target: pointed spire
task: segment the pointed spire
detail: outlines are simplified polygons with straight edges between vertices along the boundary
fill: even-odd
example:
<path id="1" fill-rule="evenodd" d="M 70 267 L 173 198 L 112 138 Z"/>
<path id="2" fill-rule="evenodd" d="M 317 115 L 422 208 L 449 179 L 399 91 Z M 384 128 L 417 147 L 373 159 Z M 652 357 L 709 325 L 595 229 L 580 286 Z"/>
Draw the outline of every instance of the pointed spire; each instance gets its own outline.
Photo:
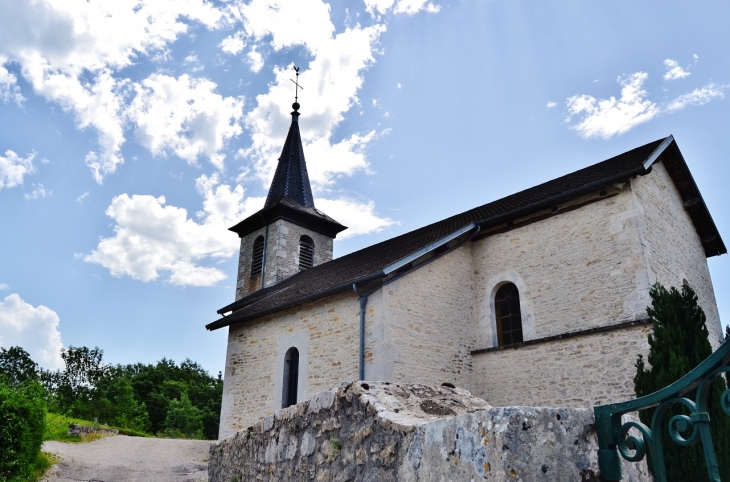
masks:
<path id="1" fill-rule="evenodd" d="M 314 203 L 304 155 L 298 121 L 299 114 L 298 110 L 300 106 L 296 101 L 292 106 L 294 110 L 291 114 L 292 121 L 278 164 L 265 204 L 265 209 L 277 204 L 282 198 L 287 197 L 306 207 L 314 208 Z"/>

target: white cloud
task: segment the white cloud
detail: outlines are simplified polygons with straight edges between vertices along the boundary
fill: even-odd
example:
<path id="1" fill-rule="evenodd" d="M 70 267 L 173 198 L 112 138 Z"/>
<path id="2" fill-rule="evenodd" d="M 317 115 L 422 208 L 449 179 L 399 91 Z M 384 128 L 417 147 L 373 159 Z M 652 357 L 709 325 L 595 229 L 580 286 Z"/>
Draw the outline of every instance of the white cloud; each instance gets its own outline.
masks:
<path id="1" fill-rule="evenodd" d="M 366 10 L 372 14 L 385 14 L 392 10 L 395 14 L 403 14 L 412 15 L 424 10 L 430 13 L 436 13 L 440 11 L 441 7 L 427 0 L 398 0 L 396 4 L 396 0 L 365 0 Z"/>
<path id="2" fill-rule="evenodd" d="M 250 70 L 255 73 L 257 73 L 263 68 L 264 64 L 264 59 L 262 54 L 257 50 L 256 46 L 253 46 L 247 54 L 247 59 L 250 66 Z"/>
<path id="3" fill-rule="evenodd" d="M 618 77 L 618 81 L 622 87 L 620 100 L 613 97 L 597 100 L 593 97 L 588 95 L 576 95 L 567 99 L 568 112 L 570 116 L 579 116 L 579 122 L 570 127 L 579 133 L 584 138 L 600 137 L 606 139 L 625 132 L 640 124 L 650 120 L 660 113 L 660 107 L 646 98 L 647 92 L 641 88 L 643 83 L 649 76 L 642 71 L 622 77 Z"/>
<path id="4" fill-rule="evenodd" d="M 671 114 L 689 105 L 704 105 L 716 99 L 724 99 L 724 90 L 730 86 L 718 86 L 712 83 L 679 96 L 673 100 L 659 104 L 647 99 L 647 92 L 642 89 L 642 84 L 648 77 L 648 73 L 638 72 L 617 79 L 622 86 L 621 97 L 618 101 L 615 97 L 597 100 L 593 97 L 588 95 L 576 95 L 567 99 L 569 115 L 567 122 L 571 120 L 571 116 L 579 116 L 578 122 L 569 128 L 576 130 L 585 139 L 596 137 L 607 139 L 615 135 L 620 135 L 641 124 L 661 115 Z"/>
<path id="5" fill-rule="evenodd" d="M 664 80 L 674 80 L 683 78 L 691 75 L 690 72 L 686 71 L 681 67 L 677 61 L 671 59 L 667 59 L 663 62 L 667 70 L 664 76 Z"/>
<path id="6" fill-rule="evenodd" d="M 314 200 L 317 208 L 321 210 L 334 219 L 348 226 L 348 229 L 338 235 L 338 239 L 344 239 L 358 235 L 379 232 L 388 227 L 398 223 L 389 218 L 377 216 L 373 202 L 362 203 L 346 199 L 330 199 L 318 198 Z"/>
<path id="7" fill-rule="evenodd" d="M 76 199 L 76 202 L 80 204 L 82 204 L 89 195 L 89 191 L 86 191 Z"/>
<path id="8" fill-rule="evenodd" d="M 216 84 L 210 80 L 189 78 L 186 74 L 176 78 L 160 74 L 154 74 L 140 83 L 134 85 L 137 95 L 126 112 L 130 120 L 136 127 L 135 136 L 138 142 L 149 149 L 154 155 L 166 155 L 168 150 L 195 165 L 199 156 L 205 156 L 217 169 L 222 169 L 225 155 L 220 152 L 223 148 L 226 141 L 242 132 L 239 122 L 243 115 L 243 98 L 224 97 L 215 93 Z"/>
<path id="9" fill-rule="evenodd" d="M 0 304 L 0 345 L 6 349 L 12 346 L 20 346 L 28 352 L 33 360 L 46 369 L 57 369 L 62 367 L 61 350 L 63 346 L 58 328 L 60 320 L 56 312 L 42 305 L 35 307 L 25 302 L 19 295 L 14 293 L 7 296 Z"/>
<path id="10" fill-rule="evenodd" d="M 22 184 L 25 175 L 32 174 L 36 172 L 32 162 L 35 156 L 35 153 L 28 154 L 26 158 L 21 158 L 13 150 L 7 150 L 4 156 L 0 154 L 0 189 L 5 187 L 10 188 Z"/>
<path id="11" fill-rule="evenodd" d="M 693 58 L 695 63 L 699 60 L 699 56 L 697 54 L 693 54 Z"/>
<path id="12" fill-rule="evenodd" d="M 38 183 L 40 184 L 33 184 L 34 190 L 29 194 L 25 194 L 24 196 L 26 200 L 33 200 L 41 198 L 49 197 L 53 194 L 53 190 L 46 190 L 43 185 L 44 184 Z"/>
<path id="13" fill-rule="evenodd" d="M 132 195 L 123 194 L 114 198 L 105 213 L 115 221 L 114 236 L 101 239 L 96 249 L 84 257 L 85 261 L 103 265 L 115 278 L 124 275 L 146 282 L 158 279 L 162 273 L 167 274 L 166 282 L 178 285 L 211 286 L 227 277 L 220 269 L 200 265 L 202 261 L 225 260 L 237 253 L 239 241 L 235 234 L 227 232 L 227 228 L 263 207 L 264 198 L 245 198 L 242 186 L 219 185 L 218 175 L 208 176 L 202 175 L 196 182 L 197 189 L 204 198 L 202 211 L 195 213 L 200 222 L 188 217 L 186 209 L 167 205 L 164 196 Z"/>
<path id="14" fill-rule="evenodd" d="M 204 0 L 166 0 L 144 1 L 132 0 L 73 2 L 55 2 L 40 0 L 19 3 L 11 0 L 0 0 L 0 57 L 1 63 L 16 62 L 20 67 L 21 73 L 36 92 L 50 101 L 58 103 L 64 110 L 75 114 L 79 129 L 94 128 L 98 133 L 99 149 L 89 152 L 85 158 L 95 180 L 100 183 L 122 163 L 120 148 L 124 141 L 124 100 L 129 79 L 114 77 L 123 68 L 132 65 L 140 55 L 154 56 L 166 50 L 166 46 L 188 30 L 188 22 L 194 21 L 214 29 L 221 19 L 223 13 Z"/>
<path id="15" fill-rule="evenodd" d="M 401 87 L 401 83 L 397 83 L 397 88 L 400 89 L 401 89 L 402 85 Z"/>
<path id="16" fill-rule="evenodd" d="M 26 99 L 23 97 L 17 84 L 17 78 L 14 74 L 10 72 L 4 67 L 1 65 L 5 62 L 0 57 L 0 99 L 5 103 L 12 101 L 19 105 Z"/>
<path id="17" fill-rule="evenodd" d="M 706 104 L 715 99 L 720 99 L 724 98 L 723 90 L 727 88 L 727 86 L 717 86 L 712 83 L 710 83 L 705 86 L 688 93 L 681 95 L 667 104 L 666 109 L 667 111 L 672 112 L 682 109 L 688 105 L 696 105 L 698 106 Z"/>
<path id="18" fill-rule="evenodd" d="M 229 54 L 233 55 L 237 54 L 242 51 L 246 47 L 246 43 L 243 39 L 242 32 L 237 32 L 236 34 L 226 37 L 219 45 L 222 51 Z"/>
<path id="19" fill-rule="evenodd" d="M 9 285 L 2 283 L 0 283 L 0 291 L 6 291 L 10 289 Z"/>
<path id="20" fill-rule="evenodd" d="M 367 142 L 374 138 L 371 134 L 356 134 L 345 140 L 337 141 L 333 139 L 335 129 L 344 118 L 344 113 L 358 102 L 357 93 L 363 82 L 362 73 L 374 60 L 372 53 L 374 45 L 385 28 L 377 25 L 372 27 L 348 29 L 333 38 L 302 41 L 308 45 L 316 45 L 313 58 L 307 70 L 303 69 L 298 82 L 305 88 L 300 96 L 301 108 L 300 127 L 312 183 L 316 189 L 320 186 L 330 184 L 336 176 L 353 174 L 356 170 L 368 168 L 362 151 Z M 252 134 L 252 145 L 239 153 L 252 160 L 256 173 L 267 186 L 276 167 L 276 160 L 287 133 L 290 120 L 288 107 L 292 99 L 291 67 L 274 69 L 275 80 L 267 93 L 257 96 L 257 106 L 246 116 L 246 123 Z M 334 151 L 347 157 L 343 162 L 330 155 Z M 353 148 L 346 153 L 344 148 Z"/>
<path id="21" fill-rule="evenodd" d="M 552 101 L 549 101 L 546 106 L 549 109 L 553 108 L 557 106 L 557 103 Z"/>

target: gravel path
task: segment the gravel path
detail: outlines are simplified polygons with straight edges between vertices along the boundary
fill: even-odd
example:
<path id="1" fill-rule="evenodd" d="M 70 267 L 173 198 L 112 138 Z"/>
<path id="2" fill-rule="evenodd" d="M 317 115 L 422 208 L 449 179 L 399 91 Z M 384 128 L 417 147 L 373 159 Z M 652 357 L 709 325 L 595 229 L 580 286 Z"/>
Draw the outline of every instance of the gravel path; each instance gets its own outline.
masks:
<path id="1" fill-rule="evenodd" d="M 195 482 L 208 480 L 207 464 L 210 441 L 144 438 L 118 435 L 106 437 L 90 443 L 67 443 L 48 441 L 43 444 L 43 451 L 57 454 L 62 460 L 51 469 L 42 480 L 45 482 L 87 481 L 92 482 L 131 482 L 135 481 L 176 482 Z"/>

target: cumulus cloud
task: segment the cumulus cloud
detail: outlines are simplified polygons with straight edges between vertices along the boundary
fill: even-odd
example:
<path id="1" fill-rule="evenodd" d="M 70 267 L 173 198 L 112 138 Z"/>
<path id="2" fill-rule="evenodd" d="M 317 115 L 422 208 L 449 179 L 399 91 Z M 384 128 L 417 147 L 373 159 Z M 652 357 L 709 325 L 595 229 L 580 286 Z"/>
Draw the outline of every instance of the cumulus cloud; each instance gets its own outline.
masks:
<path id="1" fill-rule="evenodd" d="M 213 28 L 221 21 L 222 12 L 203 0 L 157 0 L 153 1 L 121 0 L 110 2 L 53 2 L 45 0 L 18 3 L 10 0 L 0 0 L 0 9 L 4 14 L 0 20 L 0 64 L 15 62 L 20 66 L 21 74 L 37 93 L 75 115 L 79 129 L 93 128 L 97 131 L 99 148 L 88 153 L 85 160 L 95 180 L 101 183 L 105 176 L 116 171 L 118 165 L 124 162 L 119 149 L 124 142 L 124 102 L 129 86 L 129 79 L 115 77 L 120 70 L 131 65 L 140 55 L 155 55 L 165 50 L 166 46 L 188 30 L 191 20 Z"/>
<path id="2" fill-rule="evenodd" d="M 5 291 L 9 290 L 10 286 L 4 283 L 0 283 L 0 291 Z"/>
<path id="3" fill-rule="evenodd" d="M 118 277 L 125 275 L 144 282 L 156 280 L 164 273 L 166 282 L 178 285 L 211 286 L 227 277 L 224 272 L 214 267 L 204 266 L 202 262 L 225 260 L 237 253 L 239 241 L 233 233 L 226 235 L 227 228 L 264 206 L 264 198 L 244 198 L 244 189 L 240 186 L 220 185 L 217 175 L 209 176 L 202 175 L 196 182 L 196 187 L 204 199 L 203 209 L 196 214 L 197 221 L 189 216 L 185 209 L 167 205 L 165 196 L 136 195 L 130 196 L 125 193 L 114 198 L 105 213 L 115 221 L 114 236 L 101 239 L 96 249 L 84 257 L 85 261 L 99 264 L 108 269 L 113 276 Z"/>
<path id="4" fill-rule="evenodd" d="M 597 100 L 593 97 L 588 95 L 576 95 L 567 99 L 568 112 L 570 116 L 579 116 L 580 120 L 571 128 L 577 131 L 584 138 L 600 137 L 606 139 L 625 132 L 640 124 L 650 120 L 660 113 L 660 107 L 646 98 L 648 92 L 641 87 L 649 75 L 644 72 L 639 72 L 618 78 L 618 82 L 622 86 L 620 99 L 613 98 Z"/>
<path id="5" fill-rule="evenodd" d="M 431 13 L 436 13 L 440 11 L 441 7 L 427 0 L 395 0 L 365 0 L 366 10 L 372 14 L 384 14 L 391 11 L 397 14 L 403 14 L 412 15 L 421 11 L 425 11 Z"/>
<path id="6" fill-rule="evenodd" d="M 61 353 L 63 346 L 58 328 L 60 320 L 56 312 L 42 305 L 35 307 L 23 300 L 18 294 L 14 293 L 7 296 L 0 304 L 0 345 L 6 349 L 12 346 L 21 346 L 30 354 L 31 358 L 45 368 L 54 370 L 62 367 L 63 363 Z"/>
<path id="7" fill-rule="evenodd" d="M 222 51 L 229 54 L 233 55 L 237 54 L 242 51 L 246 47 L 246 43 L 243 39 L 242 32 L 237 32 L 236 34 L 226 37 L 219 45 Z"/>
<path id="8" fill-rule="evenodd" d="M 664 75 L 664 80 L 674 80 L 683 78 L 689 76 L 690 72 L 686 71 L 681 67 L 677 61 L 670 59 L 665 59 L 664 63 L 666 67 L 666 72 Z"/>
<path id="9" fill-rule="evenodd" d="M 24 196 L 26 200 L 33 200 L 41 198 L 49 197 L 53 194 L 53 190 L 46 190 L 43 184 L 39 183 L 40 184 L 33 184 L 33 191 L 29 194 L 26 193 Z"/>
<path id="10" fill-rule="evenodd" d="M 14 74 L 10 72 L 4 67 L 1 65 L 5 62 L 0 58 L 0 99 L 5 103 L 12 101 L 19 105 L 21 105 L 25 99 L 22 95 L 19 87 L 17 84 L 17 78 Z"/>
<path id="11" fill-rule="evenodd" d="M 318 198 L 314 200 L 318 208 L 334 219 L 348 226 L 348 229 L 338 235 L 338 239 L 344 239 L 358 235 L 379 232 L 388 227 L 399 223 L 389 218 L 378 216 L 375 210 L 375 204 L 371 201 L 364 203 L 346 199 L 330 199 Z"/>
<path id="12" fill-rule="evenodd" d="M 4 156 L 0 154 L 0 189 L 7 187 L 8 188 L 14 187 L 23 183 L 23 179 L 25 175 L 32 174 L 36 172 L 32 162 L 35 156 L 35 153 L 28 154 L 25 158 L 19 157 L 13 150 L 7 150 Z"/>
<path id="13" fill-rule="evenodd" d="M 86 191 L 76 199 L 76 202 L 80 204 L 84 204 L 83 203 L 89 195 L 89 191 Z"/>
<path id="14" fill-rule="evenodd" d="M 217 169 L 222 169 L 225 156 L 220 152 L 226 141 L 242 132 L 239 122 L 243 116 L 243 98 L 224 97 L 215 93 L 216 83 L 206 79 L 194 79 L 185 74 L 178 78 L 160 74 L 155 74 L 134 86 L 137 94 L 127 111 L 129 119 L 136 126 L 135 135 L 138 142 L 146 147 L 155 155 L 164 155 L 169 151 L 195 165 L 199 156 L 205 156 Z"/>
<path id="15" fill-rule="evenodd" d="M 546 106 L 549 109 L 553 108 L 557 106 L 557 103 L 552 101 L 549 101 Z"/>
<path id="16" fill-rule="evenodd" d="M 649 76 L 642 71 L 622 77 L 618 77 L 618 81 L 622 87 L 620 100 L 613 97 L 597 100 L 589 95 L 576 95 L 567 99 L 567 103 L 569 114 L 567 121 L 571 122 L 571 116 L 578 116 L 578 122 L 569 128 L 576 130 L 585 139 L 596 137 L 607 139 L 615 135 L 620 135 L 641 124 L 661 115 L 673 113 L 689 105 L 703 105 L 713 100 L 725 98 L 723 92 L 729 86 L 718 86 L 712 83 L 679 96 L 673 100 L 659 104 L 647 99 L 648 92 L 641 87 Z"/>

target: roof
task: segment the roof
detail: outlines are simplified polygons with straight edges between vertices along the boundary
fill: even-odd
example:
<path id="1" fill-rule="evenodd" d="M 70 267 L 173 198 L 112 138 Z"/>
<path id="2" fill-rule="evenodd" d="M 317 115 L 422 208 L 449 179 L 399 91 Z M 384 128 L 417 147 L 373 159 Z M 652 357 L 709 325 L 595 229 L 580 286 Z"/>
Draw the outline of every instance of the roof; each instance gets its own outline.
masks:
<path id="1" fill-rule="evenodd" d="M 299 103 L 293 104 L 292 120 L 288 134 L 281 153 L 275 174 L 268 193 L 264 209 L 271 207 L 286 197 L 307 208 L 314 208 L 314 203 L 304 155 L 298 121 L 299 113 Z"/>
<path id="2" fill-rule="evenodd" d="M 396 237 L 300 272 L 273 286 L 259 290 L 219 310 L 218 314 L 233 313 L 205 326 L 210 330 L 253 319 L 302 303 L 352 289 L 352 284 L 373 280 L 385 276 L 385 268 L 471 224 L 475 224 L 485 229 L 552 207 L 638 175 L 648 174 L 651 170 L 651 164 L 658 161 L 664 162 L 684 202 L 688 212 L 699 234 L 708 257 L 726 253 L 725 246 L 673 137 L 669 136 L 629 151 L 599 163 Z"/>

